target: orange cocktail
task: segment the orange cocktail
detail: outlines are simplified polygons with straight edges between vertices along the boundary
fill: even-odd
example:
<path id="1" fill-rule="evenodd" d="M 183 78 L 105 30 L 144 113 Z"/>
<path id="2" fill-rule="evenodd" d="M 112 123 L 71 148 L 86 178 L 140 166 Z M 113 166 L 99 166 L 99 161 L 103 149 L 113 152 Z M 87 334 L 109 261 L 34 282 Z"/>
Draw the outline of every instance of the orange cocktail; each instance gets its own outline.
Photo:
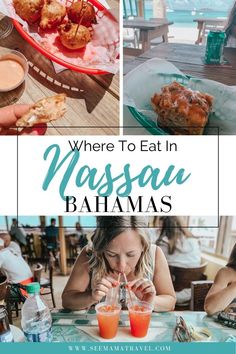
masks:
<path id="1" fill-rule="evenodd" d="M 97 315 L 98 323 L 100 334 L 100 336 L 106 339 L 110 339 L 115 337 L 117 333 L 121 307 L 119 304 L 112 305 L 108 304 L 105 302 L 96 305 L 95 307 Z"/>
<path id="2" fill-rule="evenodd" d="M 140 302 L 135 301 L 131 303 L 130 303 L 128 307 L 129 313 L 131 332 L 131 333 L 134 337 L 138 337 L 141 338 L 146 336 L 148 331 L 149 325 L 150 325 L 151 315 L 153 308 L 149 303 L 144 302 L 140 301 Z"/>

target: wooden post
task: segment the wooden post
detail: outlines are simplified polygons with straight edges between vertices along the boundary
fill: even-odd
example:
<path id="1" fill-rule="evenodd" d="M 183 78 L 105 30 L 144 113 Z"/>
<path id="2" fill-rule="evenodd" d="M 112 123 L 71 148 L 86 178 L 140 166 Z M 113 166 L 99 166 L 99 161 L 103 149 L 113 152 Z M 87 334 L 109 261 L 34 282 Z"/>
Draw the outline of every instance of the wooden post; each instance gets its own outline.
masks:
<path id="1" fill-rule="evenodd" d="M 40 220 L 40 228 L 42 232 L 44 231 L 46 224 L 46 220 L 45 216 L 39 216 Z"/>
<path id="2" fill-rule="evenodd" d="M 144 17 L 144 1 L 142 0 L 138 0 L 138 16 L 140 17 Z"/>
<path id="3" fill-rule="evenodd" d="M 7 231 L 9 231 L 9 227 L 8 218 L 9 217 L 5 216 L 5 220 L 6 226 Z"/>
<path id="4" fill-rule="evenodd" d="M 65 235 L 63 225 L 63 217 L 61 216 L 59 216 L 59 233 L 60 251 L 60 266 L 61 272 L 63 275 L 67 275 L 67 269 L 66 254 L 66 250 Z"/>

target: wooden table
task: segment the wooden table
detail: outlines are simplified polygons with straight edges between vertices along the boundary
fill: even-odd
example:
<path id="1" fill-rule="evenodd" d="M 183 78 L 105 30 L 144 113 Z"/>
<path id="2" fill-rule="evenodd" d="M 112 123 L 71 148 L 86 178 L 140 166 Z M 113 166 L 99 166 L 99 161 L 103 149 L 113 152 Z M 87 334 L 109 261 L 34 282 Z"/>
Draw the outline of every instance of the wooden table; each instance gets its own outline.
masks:
<path id="1" fill-rule="evenodd" d="M 145 341 L 152 342 L 173 342 L 173 335 L 177 317 L 182 316 L 186 322 L 186 323 L 199 328 L 206 328 L 210 331 L 211 335 L 210 341 L 217 342 L 223 342 L 232 335 L 235 335 L 235 330 L 222 325 L 218 323 L 212 318 L 207 316 L 205 312 L 196 312 L 187 311 L 183 312 L 152 313 L 149 334 L 145 339 Z M 103 340 L 98 335 L 98 325 L 94 309 L 87 312 L 86 310 L 80 311 L 68 311 L 52 310 L 53 326 L 53 341 L 58 342 L 81 342 Z M 132 337 L 129 331 L 130 323 L 129 325 L 128 311 L 122 311 L 121 313 L 118 333 L 115 340 L 118 342 L 127 342 L 138 341 L 133 337 Z"/>
<path id="2" fill-rule="evenodd" d="M 220 66 L 222 67 L 207 65 L 204 64 L 202 58 L 204 57 L 205 47 L 196 45 L 173 43 L 169 44 L 161 44 L 153 48 L 131 61 L 126 60 L 124 64 L 124 74 L 126 74 L 133 69 L 147 60 L 156 57 L 164 59 L 174 64 L 178 69 L 187 74 L 192 76 L 214 80 L 229 85 L 236 85 L 236 48 L 224 48 L 224 57 L 229 61 L 230 66 Z"/>
<path id="3" fill-rule="evenodd" d="M 219 18 L 220 19 L 214 18 L 196 18 L 198 19 L 194 19 L 193 22 L 197 22 L 198 36 L 197 40 L 196 40 L 195 44 L 199 44 L 203 42 L 204 32 L 204 30 L 206 26 L 213 29 L 214 28 L 224 28 L 225 25 L 227 21 L 227 19 L 223 19 Z"/>
<path id="4" fill-rule="evenodd" d="M 47 59 L 28 44 L 14 29 L 10 36 L 0 41 L 0 54 L 6 48 L 16 49 L 20 51 L 25 55 L 29 62 L 30 68 L 25 84 L 10 93 L 0 94 L 0 107 L 15 103 L 24 103 L 31 104 L 45 97 L 64 92 L 67 94 L 67 112 L 63 118 L 54 122 L 48 123 L 47 135 L 115 135 L 119 134 L 119 74 L 98 75 L 92 76 L 67 70 L 56 75 L 51 61 Z M 110 0 L 108 3 L 114 11 L 112 12 L 118 13 L 119 7 L 119 0 Z"/>
<path id="5" fill-rule="evenodd" d="M 137 53 L 139 54 L 143 53 L 151 48 L 151 40 L 157 37 L 162 37 L 164 42 L 167 43 L 168 41 L 168 26 L 174 23 L 170 22 L 164 19 L 154 19 L 150 20 L 138 19 L 129 19 L 123 21 L 123 27 L 126 28 L 138 29 L 140 32 L 140 39 L 142 47 Z M 129 52 L 129 49 L 134 49 L 132 48 L 124 48 L 124 53 L 128 55 L 130 54 L 133 55 L 132 51 L 130 50 Z"/>

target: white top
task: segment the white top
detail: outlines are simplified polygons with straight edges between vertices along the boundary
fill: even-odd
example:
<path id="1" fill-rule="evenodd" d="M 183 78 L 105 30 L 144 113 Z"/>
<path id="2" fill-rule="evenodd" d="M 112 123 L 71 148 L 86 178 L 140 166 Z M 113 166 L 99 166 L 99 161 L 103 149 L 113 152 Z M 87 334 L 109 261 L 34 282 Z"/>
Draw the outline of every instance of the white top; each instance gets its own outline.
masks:
<path id="1" fill-rule="evenodd" d="M 163 251 L 167 260 L 168 264 L 171 266 L 173 266 L 185 268 L 190 268 L 199 267 L 201 264 L 201 254 L 200 245 L 198 239 L 193 237 L 188 237 L 182 236 L 182 238 L 177 241 L 177 247 L 173 254 L 168 254 L 168 239 L 165 235 L 162 242 L 159 246 Z"/>
<path id="2" fill-rule="evenodd" d="M 0 269 L 7 277 L 9 282 L 12 283 L 19 283 L 33 276 L 29 266 L 28 265 L 25 261 L 20 255 L 16 255 L 14 251 L 12 251 L 8 248 L 3 248 L 5 249 L 0 250 Z"/>
<path id="3" fill-rule="evenodd" d="M 7 248 L 8 249 L 13 253 L 19 256 L 21 256 L 22 255 L 20 247 L 16 242 L 13 241 L 12 240 Z"/>
<path id="4" fill-rule="evenodd" d="M 156 242 L 158 239 L 160 235 L 160 229 L 155 228 L 152 228 L 148 229 L 148 231 L 149 239 L 152 244 L 156 244 Z"/>

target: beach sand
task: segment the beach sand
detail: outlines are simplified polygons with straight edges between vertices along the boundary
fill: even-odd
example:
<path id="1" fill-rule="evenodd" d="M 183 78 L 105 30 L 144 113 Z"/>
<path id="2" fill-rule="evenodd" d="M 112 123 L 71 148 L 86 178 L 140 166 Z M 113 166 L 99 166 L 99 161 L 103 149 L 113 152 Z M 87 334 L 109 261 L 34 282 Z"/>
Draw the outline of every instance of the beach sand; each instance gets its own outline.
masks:
<path id="1" fill-rule="evenodd" d="M 195 26 L 194 28 L 190 27 L 175 27 L 174 25 L 170 25 L 172 26 L 169 26 L 169 30 L 168 37 L 169 43 L 177 43 L 194 44 L 197 39 L 198 35 L 198 30 Z"/>

